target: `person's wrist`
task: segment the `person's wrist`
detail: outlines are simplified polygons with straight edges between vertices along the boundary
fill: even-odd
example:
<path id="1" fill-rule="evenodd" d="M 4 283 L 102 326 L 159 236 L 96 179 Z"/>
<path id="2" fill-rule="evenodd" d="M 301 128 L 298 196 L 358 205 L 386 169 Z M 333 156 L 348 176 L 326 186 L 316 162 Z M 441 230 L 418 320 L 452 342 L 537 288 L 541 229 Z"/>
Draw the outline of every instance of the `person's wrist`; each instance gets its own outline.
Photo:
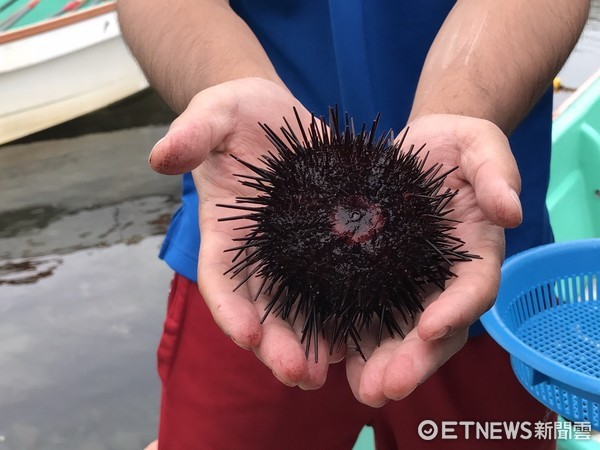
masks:
<path id="1" fill-rule="evenodd" d="M 505 111 L 507 107 L 500 102 L 493 106 L 487 104 L 483 98 L 477 99 L 469 99 L 468 97 L 447 99 L 441 96 L 435 96 L 430 100 L 423 100 L 415 99 L 409 116 L 408 123 L 413 122 L 421 117 L 440 114 L 459 117 L 465 117 L 477 119 L 482 119 L 490 122 L 500 129 L 507 136 L 513 127 L 506 118 Z"/>

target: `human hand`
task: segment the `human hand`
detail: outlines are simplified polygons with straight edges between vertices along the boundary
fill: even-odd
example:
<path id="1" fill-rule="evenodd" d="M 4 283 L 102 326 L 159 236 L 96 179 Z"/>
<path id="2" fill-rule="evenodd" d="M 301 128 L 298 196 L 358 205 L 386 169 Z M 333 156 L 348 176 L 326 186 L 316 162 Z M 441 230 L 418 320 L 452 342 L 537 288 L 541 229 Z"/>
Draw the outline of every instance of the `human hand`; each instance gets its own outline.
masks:
<path id="1" fill-rule="evenodd" d="M 307 359 L 304 345 L 300 341 L 300 323 L 295 326 L 271 314 L 260 324 L 267 301 L 266 295 L 261 295 L 256 302 L 252 301 L 259 287 L 258 280 L 253 277 L 234 291 L 235 287 L 247 276 L 245 271 L 232 279 L 223 275 L 231 266 L 232 254 L 223 251 L 236 245 L 232 239 L 245 237 L 247 230 L 234 230 L 244 224 L 239 221 L 217 221 L 229 214 L 216 204 L 234 204 L 237 196 L 255 196 L 254 190 L 241 185 L 234 174 L 245 172 L 243 167 L 229 155 L 234 154 L 242 160 L 261 166 L 257 158 L 272 148 L 258 123 L 266 123 L 277 131 L 282 124 L 282 117 L 289 117 L 295 106 L 303 123 L 310 123 L 311 115 L 285 88 L 264 79 L 250 78 L 223 83 L 197 94 L 178 119 L 174 121 L 165 137 L 152 150 L 150 163 L 154 170 L 164 174 L 178 174 L 191 171 L 199 194 L 199 222 L 202 239 L 199 256 L 198 279 L 199 288 L 217 324 L 229 336 L 241 347 L 252 349 L 259 359 L 269 367 L 277 378 L 287 385 L 298 385 L 306 389 L 318 388 L 324 383 L 329 362 L 341 356 L 319 357 L 315 363 L 314 345 Z M 328 355 L 328 347 L 321 337 L 318 350 L 320 355 Z"/>
<path id="2" fill-rule="evenodd" d="M 416 326 L 408 332 L 403 340 L 386 338 L 377 347 L 375 336 L 362 335 L 361 348 L 368 360 L 349 348 L 346 359 L 348 380 L 357 399 L 371 406 L 381 406 L 390 400 L 398 400 L 405 397 L 430 376 L 466 343 L 469 326 L 493 305 L 500 281 L 500 270 L 505 250 L 503 228 L 518 226 L 523 218 L 518 195 L 520 188 L 520 176 L 506 136 L 494 124 L 485 120 L 455 115 L 428 115 L 411 122 L 405 144 L 413 143 L 418 147 L 426 143 L 425 150 L 429 150 L 428 165 L 441 162 L 446 168 L 459 167 L 446 178 L 445 186 L 460 190 L 448 206 L 455 210 L 447 217 L 461 221 L 453 234 L 465 241 L 465 249 L 482 257 L 466 263 L 458 263 L 452 268 L 457 277 L 448 280 L 444 291 L 431 294 L 426 298 L 424 312 L 416 318 Z"/>

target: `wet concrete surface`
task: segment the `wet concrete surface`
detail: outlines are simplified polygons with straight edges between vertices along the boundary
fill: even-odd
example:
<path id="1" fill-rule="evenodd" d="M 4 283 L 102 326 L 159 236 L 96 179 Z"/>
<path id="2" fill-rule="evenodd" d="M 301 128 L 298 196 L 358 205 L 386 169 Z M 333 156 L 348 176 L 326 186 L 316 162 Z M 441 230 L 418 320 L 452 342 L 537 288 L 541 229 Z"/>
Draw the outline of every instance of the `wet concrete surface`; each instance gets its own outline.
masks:
<path id="1" fill-rule="evenodd" d="M 155 372 L 155 350 L 159 337 L 171 273 L 155 258 L 162 238 L 158 236 L 145 239 L 134 245 L 118 244 L 107 248 L 80 250 L 67 255 L 35 258 L 28 260 L 41 263 L 51 271 L 51 276 L 38 277 L 36 282 L 2 286 L 0 337 L 0 450 L 118 450 L 141 449 L 156 436 L 159 390 L 159 384 Z"/>
<path id="2" fill-rule="evenodd" d="M 154 142 L 164 134 L 167 127 L 163 125 L 92 134 L 73 138 L 25 143 L 0 147 L 0 450 L 121 450 L 140 449 L 155 438 L 158 414 L 159 384 L 155 369 L 155 351 L 161 332 L 171 272 L 157 257 L 168 221 L 177 206 L 180 187 L 180 179 L 155 175 L 147 166 L 147 155 Z"/>

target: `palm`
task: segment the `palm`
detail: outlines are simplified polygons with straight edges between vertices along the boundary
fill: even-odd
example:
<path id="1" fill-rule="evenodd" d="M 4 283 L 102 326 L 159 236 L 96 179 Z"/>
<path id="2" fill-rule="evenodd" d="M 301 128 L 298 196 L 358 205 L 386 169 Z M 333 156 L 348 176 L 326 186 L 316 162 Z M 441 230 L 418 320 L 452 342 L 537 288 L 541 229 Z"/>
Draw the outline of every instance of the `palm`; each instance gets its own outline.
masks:
<path id="1" fill-rule="evenodd" d="M 234 239 L 243 238 L 248 232 L 237 228 L 246 225 L 241 221 L 218 221 L 225 217 L 239 215 L 239 211 L 225 209 L 216 205 L 235 205 L 237 196 L 251 197 L 257 195 L 253 189 L 243 186 L 233 174 L 250 174 L 246 168 L 229 155 L 233 154 L 246 162 L 261 166 L 259 157 L 272 148 L 258 122 L 266 123 L 277 129 L 282 123 L 282 117 L 289 116 L 294 106 L 298 109 L 303 120 L 308 121 L 311 116 L 292 96 L 282 89 L 270 85 L 270 89 L 260 103 L 239 104 L 236 108 L 237 114 L 227 126 L 228 130 L 217 142 L 200 165 L 192 171 L 199 194 L 199 219 L 202 238 L 199 259 L 199 287 L 217 322 L 225 332 L 241 346 L 253 349 L 257 356 L 272 369 L 275 375 L 287 384 L 299 384 L 307 388 L 316 388 L 324 382 L 328 363 L 327 357 L 314 364 L 314 358 L 306 359 L 304 345 L 300 343 L 299 330 L 295 330 L 293 324 L 271 315 L 261 324 L 267 299 L 264 294 L 254 301 L 259 288 L 257 279 L 251 276 L 246 283 L 239 283 L 246 279 L 250 269 L 244 269 L 234 277 L 225 274 L 232 266 L 233 253 L 224 251 L 236 245 Z M 266 81 L 252 80 L 245 88 L 250 94 L 260 88 L 264 91 Z M 321 342 L 321 355 L 325 355 L 325 343 Z M 205 133 L 214 136 L 213 129 Z"/>
<path id="2" fill-rule="evenodd" d="M 464 345 L 467 335 L 467 326 L 474 321 L 491 306 L 499 283 L 500 268 L 504 255 L 504 236 L 502 226 L 516 226 L 520 220 L 517 205 L 498 202 L 506 182 L 495 177 L 475 181 L 474 177 L 485 177 L 486 173 L 479 173 L 484 165 L 486 170 L 491 168 L 492 161 L 479 160 L 465 149 L 465 141 L 457 134 L 456 123 L 448 122 L 448 116 L 430 116 L 411 125 L 406 141 L 421 145 L 425 142 L 429 151 L 428 164 L 440 163 L 449 168 L 459 167 L 447 177 L 445 185 L 459 192 L 447 206 L 452 210 L 448 217 L 460 221 L 452 235 L 463 240 L 468 251 L 481 257 L 466 263 L 457 263 L 452 270 L 458 276 L 447 280 L 445 291 L 434 290 L 425 298 L 425 310 L 416 318 L 417 328 L 408 323 L 406 337 L 402 340 L 387 337 L 377 347 L 374 336 L 361 336 L 366 344 L 367 362 L 351 350 L 347 355 L 347 370 L 350 383 L 356 396 L 364 402 L 374 406 L 380 406 L 390 399 L 400 399 L 407 395 Z M 505 139 L 498 129 L 497 144 L 503 146 Z M 473 119 L 456 117 L 455 122 L 468 121 Z M 481 121 L 480 125 L 485 129 L 489 124 Z M 472 142 L 473 150 L 478 149 L 477 142 Z M 444 339 L 435 339 L 445 332 Z M 474 132 L 483 132 L 475 127 Z M 479 188 L 476 194 L 475 185 Z"/>

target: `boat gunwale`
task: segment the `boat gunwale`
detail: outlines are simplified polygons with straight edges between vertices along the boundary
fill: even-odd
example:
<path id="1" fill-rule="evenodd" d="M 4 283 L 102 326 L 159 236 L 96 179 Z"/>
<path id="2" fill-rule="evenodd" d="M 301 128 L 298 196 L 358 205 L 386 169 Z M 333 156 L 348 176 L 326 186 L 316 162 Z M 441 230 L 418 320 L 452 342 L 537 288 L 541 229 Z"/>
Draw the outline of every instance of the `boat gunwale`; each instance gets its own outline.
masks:
<path id="1" fill-rule="evenodd" d="M 57 29 L 69 25 L 111 12 L 116 11 L 116 1 L 112 1 L 107 3 L 91 7 L 80 11 L 76 11 L 57 18 L 49 19 L 45 19 L 39 22 L 20 28 L 2 33 L 0 33 L 0 44 L 4 44 Z"/>
<path id="2" fill-rule="evenodd" d="M 553 111 L 552 118 L 554 122 L 567 111 L 573 103 L 575 103 L 595 82 L 600 80 L 600 67 L 590 76 L 568 97 Z"/>

